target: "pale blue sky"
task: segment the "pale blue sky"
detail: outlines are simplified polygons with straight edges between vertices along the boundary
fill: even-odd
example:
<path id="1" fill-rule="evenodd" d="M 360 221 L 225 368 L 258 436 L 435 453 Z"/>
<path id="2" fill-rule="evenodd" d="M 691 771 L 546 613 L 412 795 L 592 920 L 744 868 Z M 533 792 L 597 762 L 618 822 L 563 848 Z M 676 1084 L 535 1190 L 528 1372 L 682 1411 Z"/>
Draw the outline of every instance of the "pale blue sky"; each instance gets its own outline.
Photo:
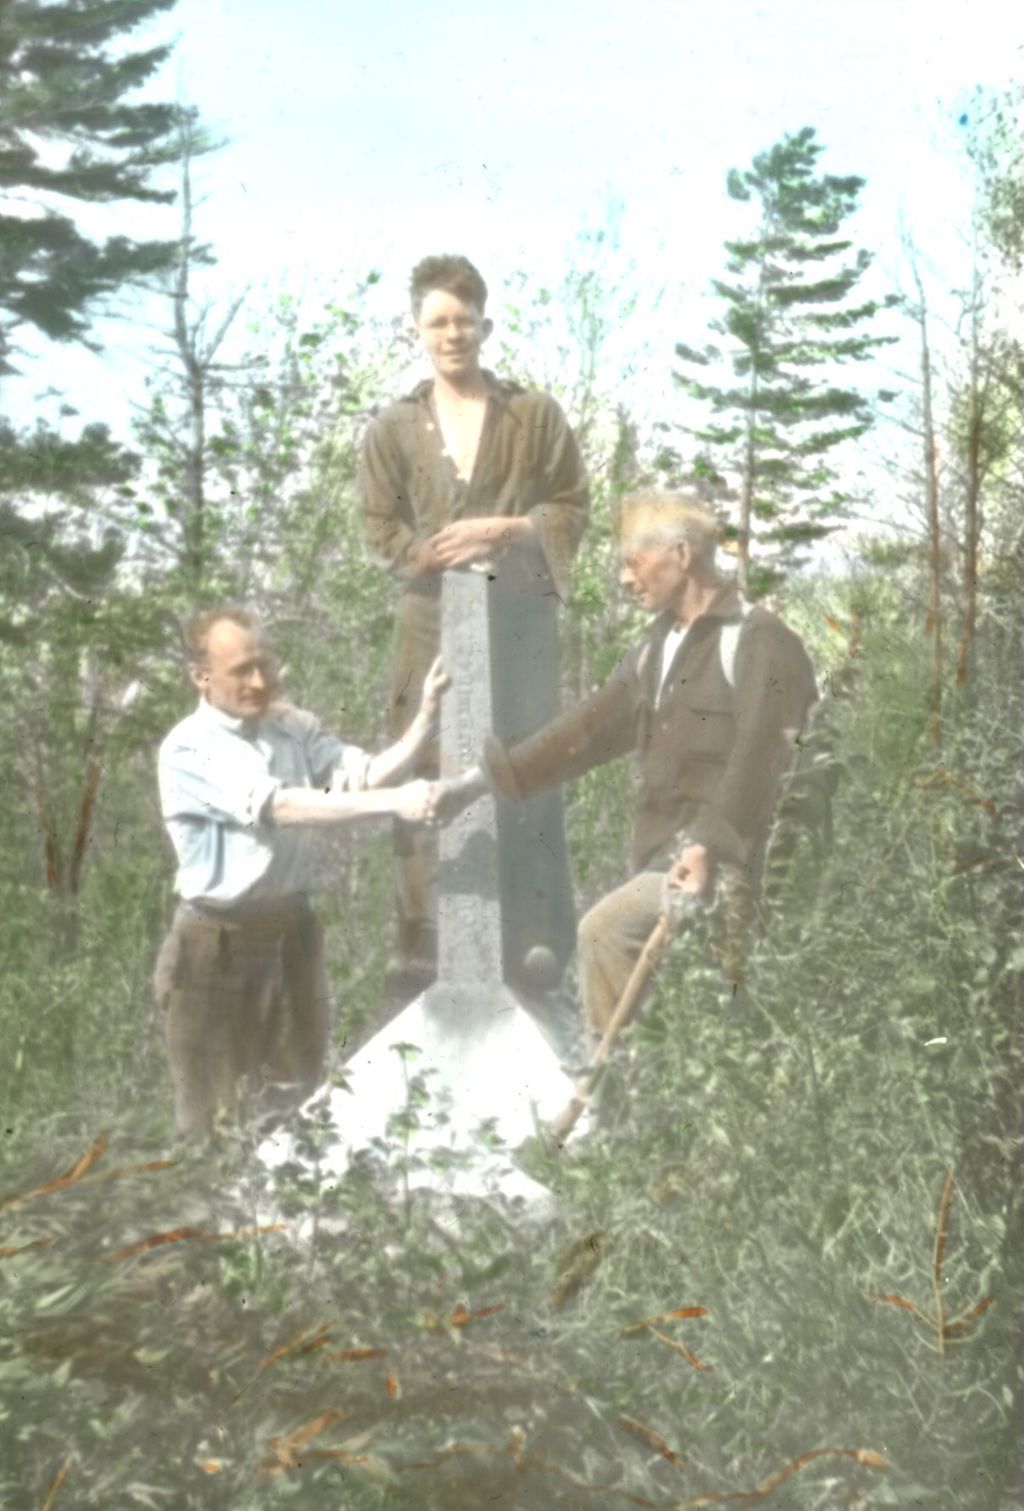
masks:
<path id="1" fill-rule="evenodd" d="M 225 294 L 250 282 L 291 285 L 382 268 L 381 309 L 402 310 L 407 270 L 426 251 L 464 250 L 478 262 L 497 294 L 505 276 L 520 266 L 548 282 L 558 278 L 567 245 L 584 224 L 601 223 L 609 200 L 621 203 L 621 253 L 641 298 L 630 337 L 653 386 L 671 392 L 668 375 L 675 340 L 699 341 L 707 316 L 707 282 L 722 268 L 722 239 L 739 225 L 724 192 L 724 175 L 789 131 L 810 123 L 828 148 L 822 166 L 868 179 L 856 230 L 861 243 L 876 249 L 878 284 L 901 277 L 900 222 L 914 235 L 938 303 L 965 275 L 964 237 L 971 195 L 959 150 L 957 120 L 978 85 L 999 87 L 1014 78 L 1022 57 L 1014 7 L 991 0 L 774 0 L 587 0 L 517 0 L 513 5 L 464 0 L 183 0 L 155 31 L 181 40 L 159 86 L 198 106 L 205 123 L 228 144 L 199 167 L 200 231 L 221 257 L 209 288 Z M 141 378 L 133 352 L 148 336 L 125 321 L 107 329 L 107 357 L 61 355 L 33 368 L 32 387 L 61 380 L 121 417 Z M 129 215 L 129 228 L 174 231 L 174 211 Z"/>
<path id="2" fill-rule="evenodd" d="M 788 130 L 812 123 L 830 150 L 830 166 L 868 178 L 863 230 L 870 240 L 890 233 L 902 209 L 923 242 L 945 232 L 962 199 L 955 186 L 956 118 L 973 85 L 999 82 L 1019 60 L 1023 31 L 1004 4 L 909 0 L 782 0 L 764 5 L 742 0 L 592 0 L 585 4 L 521 0 L 513 5 L 414 0 L 330 4 L 320 0 L 182 0 L 175 13 L 182 40 L 174 67 L 182 90 L 233 143 L 207 170 L 217 195 L 206 211 L 218 244 L 239 250 L 254 267 L 301 269 L 392 253 L 400 270 L 432 245 L 464 245 L 487 266 L 557 266 L 565 239 L 612 194 L 625 200 L 628 251 L 677 276 L 713 270 L 720 259 L 724 174 Z"/>

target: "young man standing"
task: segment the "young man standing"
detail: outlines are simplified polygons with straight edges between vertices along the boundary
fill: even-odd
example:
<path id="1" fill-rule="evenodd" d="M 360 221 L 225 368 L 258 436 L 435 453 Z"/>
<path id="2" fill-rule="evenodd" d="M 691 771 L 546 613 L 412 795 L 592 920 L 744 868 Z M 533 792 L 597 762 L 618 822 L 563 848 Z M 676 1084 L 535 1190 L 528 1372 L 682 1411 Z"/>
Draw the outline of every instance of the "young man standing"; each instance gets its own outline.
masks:
<path id="1" fill-rule="evenodd" d="M 278 701 L 275 660 L 252 614 L 227 606 L 200 616 L 189 631 L 190 676 L 200 695 L 198 707 L 172 730 L 159 749 L 161 809 L 179 861 L 176 890 L 181 902 L 156 964 L 155 993 L 165 1035 L 179 1131 L 206 1132 L 218 1111 L 232 1106 L 240 1078 L 278 1115 L 301 1103 L 322 1080 L 328 1040 L 329 1017 L 321 928 L 308 902 L 314 867 L 313 829 L 376 815 L 395 815 L 412 824 L 432 821 L 438 786 L 420 779 L 393 786 L 432 737 L 445 680 L 439 662 L 428 668 L 418 711 L 402 739 L 375 757 L 326 733 L 314 716 Z"/>
<path id="2" fill-rule="evenodd" d="M 406 728 L 428 667 L 439 649 L 441 577 L 448 570 L 493 564 L 492 642 L 499 650 L 493 666 L 497 733 L 504 739 L 521 739 L 556 715 L 559 703 L 556 603 L 566 598 L 570 565 L 586 521 L 588 486 L 575 439 L 555 399 L 497 378 L 481 365 L 482 347 L 493 326 L 485 314 L 487 289 L 477 269 L 461 255 L 424 258 L 411 275 L 413 318 L 434 375 L 376 417 L 366 435 L 361 476 L 362 503 L 367 539 L 376 558 L 400 582 L 388 728 L 396 736 Z M 532 947 L 548 950 L 558 971 L 571 953 L 574 930 L 571 887 L 560 797 L 551 793 L 502 823 L 502 887 L 506 905 L 505 969 L 511 980 L 531 985 L 523 964 Z M 426 837 L 396 823 L 398 968 L 416 978 L 432 976 L 436 949 L 434 882 L 437 853 Z M 433 751 L 420 769 L 431 770 Z"/>

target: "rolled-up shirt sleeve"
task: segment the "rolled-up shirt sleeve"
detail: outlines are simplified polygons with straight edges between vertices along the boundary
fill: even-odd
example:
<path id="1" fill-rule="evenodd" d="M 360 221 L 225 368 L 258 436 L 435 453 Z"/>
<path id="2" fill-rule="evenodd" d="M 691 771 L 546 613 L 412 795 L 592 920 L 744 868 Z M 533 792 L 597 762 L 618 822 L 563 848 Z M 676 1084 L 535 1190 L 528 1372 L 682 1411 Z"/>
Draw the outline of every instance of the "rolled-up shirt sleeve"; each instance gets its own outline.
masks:
<path id="1" fill-rule="evenodd" d="M 369 770 L 373 757 L 368 753 L 355 745 L 344 745 L 340 760 L 333 767 L 331 786 L 336 791 L 358 792 L 366 790 L 369 778 Z"/>
<path id="2" fill-rule="evenodd" d="M 348 743 L 328 731 L 317 721 L 305 716 L 308 721 L 303 733 L 306 761 L 313 787 L 342 792 L 353 792 L 366 790 L 372 756 L 356 745 Z"/>
<path id="3" fill-rule="evenodd" d="M 249 774 L 219 762 L 193 745 L 166 742 L 161 750 L 158 769 L 162 811 L 166 821 L 193 819 L 227 822 L 246 828 L 255 828 L 266 821 L 268 806 L 281 784 L 280 780 L 264 772 Z"/>

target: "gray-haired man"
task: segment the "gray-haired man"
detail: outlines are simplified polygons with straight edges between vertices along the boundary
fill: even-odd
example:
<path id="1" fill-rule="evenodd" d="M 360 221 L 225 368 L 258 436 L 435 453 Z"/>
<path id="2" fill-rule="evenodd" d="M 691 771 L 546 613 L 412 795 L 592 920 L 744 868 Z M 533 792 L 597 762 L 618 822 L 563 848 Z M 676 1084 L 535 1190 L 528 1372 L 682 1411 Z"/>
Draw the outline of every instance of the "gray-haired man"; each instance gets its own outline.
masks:
<path id="1" fill-rule="evenodd" d="M 626 653 L 605 685 L 534 735 L 508 750 L 492 740 L 485 762 L 492 785 L 506 797 L 523 798 L 634 751 L 640 780 L 634 816 L 631 877 L 582 918 L 578 932 L 578 963 L 583 1010 L 593 1031 L 603 1032 L 669 892 L 706 899 L 719 889 L 739 921 L 757 885 L 759 866 L 781 781 L 790 766 L 796 737 L 817 694 L 812 669 L 800 639 L 770 611 L 744 605 L 734 580 L 720 574 L 716 565 L 717 521 L 699 501 L 682 495 L 640 494 L 624 501 L 620 534 L 620 584 L 655 619 L 649 633 Z"/>

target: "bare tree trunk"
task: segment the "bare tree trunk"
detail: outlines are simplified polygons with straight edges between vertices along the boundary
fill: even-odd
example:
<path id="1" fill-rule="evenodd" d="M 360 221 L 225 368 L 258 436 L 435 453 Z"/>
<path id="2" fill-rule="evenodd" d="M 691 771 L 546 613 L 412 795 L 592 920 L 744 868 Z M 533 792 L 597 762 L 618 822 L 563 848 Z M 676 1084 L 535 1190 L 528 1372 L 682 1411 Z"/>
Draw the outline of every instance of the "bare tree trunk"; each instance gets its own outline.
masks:
<path id="1" fill-rule="evenodd" d="M 215 358 L 245 299 L 245 291 L 230 303 L 219 325 L 211 333 L 207 328 L 208 307 L 192 308 L 191 271 L 204 256 L 193 240 L 193 202 L 190 169 L 192 159 L 203 147 L 186 134 L 181 141 L 182 184 L 181 191 L 182 215 L 178 269 L 170 295 L 173 309 L 171 337 L 181 371 L 180 380 L 185 402 L 185 435 L 176 445 L 181 460 L 184 503 L 180 560 L 193 598 L 200 598 L 208 577 L 216 547 L 211 526 L 208 492 L 208 408 L 224 367 Z"/>
<path id="2" fill-rule="evenodd" d="M 173 336 L 183 370 L 188 410 L 188 439 L 184 448 L 184 489 L 187 510 L 184 531 L 185 564 L 193 593 L 200 589 L 204 577 L 206 548 L 205 503 L 205 371 L 197 347 L 195 332 L 189 329 L 187 318 L 192 252 L 192 201 L 189 155 L 185 154 L 182 165 L 182 217 L 179 261 L 173 296 Z"/>
<path id="3" fill-rule="evenodd" d="M 943 618 L 941 596 L 941 570 L 942 544 L 939 505 L 938 457 L 933 410 L 933 382 L 930 347 L 928 338 L 926 301 L 919 275 L 915 266 L 914 276 L 919 298 L 916 316 L 920 334 L 921 363 L 923 456 L 928 537 L 928 615 L 926 629 L 933 641 L 932 712 L 932 736 L 934 744 L 940 742 L 942 727 L 943 673 Z"/>
<path id="4" fill-rule="evenodd" d="M 92 833 L 93 821 L 102 781 L 102 699 L 98 689 L 93 696 L 85 738 L 85 766 L 78 800 L 74 834 L 69 847 L 61 843 L 60 826 L 45 774 L 43 752 L 36 740 L 28 773 L 41 828 L 46 887 L 54 909 L 56 945 L 63 954 L 74 952 L 79 936 L 78 901 L 85 858 Z"/>
<path id="5" fill-rule="evenodd" d="M 982 356 L 980 334 L 980 285 L 976 274 L 972 292 L 971 325 L 970 383 L 968 398 L 964 539 L 964 620 L 958 655 L 956 674 L 956 686 L 963 686 L 970 673 L 977 612 L 977 585 L 983 475 L 982 442 L 985 423 L 989 383 L 988 375 L 982 376 Z"/>
<path id="6" fill-rule="evenodd" d="M 974 635 L 976 625 L 978 554 L 980 527 L 981 472 L 980 463 L 980 440 L 982 417 L 976 387 L 972 381 L 968 422 L 967 473 L 965 497 L 964 621 L 957 661 L 956 682 L 959 687 L 966 682 L 971 664 Z"/>
<path id="7" fill-rule="evenodd" d="M 749 582 L 751 535 L 756 450 L 754 438 L 755 417 L 753 407 L 747 419 L 747 431 L 741 489 L 740 514 L 738 532 L 737 575 L 741 593 L 747 594 Z M 756 377 L 752 382 L 752 405 L 756 400 Z"/>
<path id="8" fill-rule="evenodd" d="M 75 899 L 79 891 L 84 858 L 91 836 L 93 819 L 102 777 L 102 747 L 100 733 L 100 696 L 97 690 L 91 708 L 86 739 L 86 759 L 75 834 L 69 859 L 66 890 L 70 898 Z"/>
<path id="9" fill-rule="evenodd" d="M 758 330 L 757 345 L 753 353 L 748 398 L 749 403 L 741 487 L 740 512 L 738 535 L 737 576 L 740 590 L 745 596 L 749 589 L 754 497 L 757 465 L 757 449 L 756 434 L 759 396 L 759 374 L 758 367 L 765 331 L 762 323 Z M 758 277 L 758 305 L 760 317 L 764 321 L 767 299 L 767 282 L 763 258 Z"/>
<path id="10" fill-rule="evenodd" d="M 30 771 L 30 778 L 42 835 L 46 885 L 49 892 L 56 893 L 61 890 L 63 883 L 63 863 L 52 808 L 49 801 L 43 772 L 41 755 L 37 747 L 33 755 Z"/>

